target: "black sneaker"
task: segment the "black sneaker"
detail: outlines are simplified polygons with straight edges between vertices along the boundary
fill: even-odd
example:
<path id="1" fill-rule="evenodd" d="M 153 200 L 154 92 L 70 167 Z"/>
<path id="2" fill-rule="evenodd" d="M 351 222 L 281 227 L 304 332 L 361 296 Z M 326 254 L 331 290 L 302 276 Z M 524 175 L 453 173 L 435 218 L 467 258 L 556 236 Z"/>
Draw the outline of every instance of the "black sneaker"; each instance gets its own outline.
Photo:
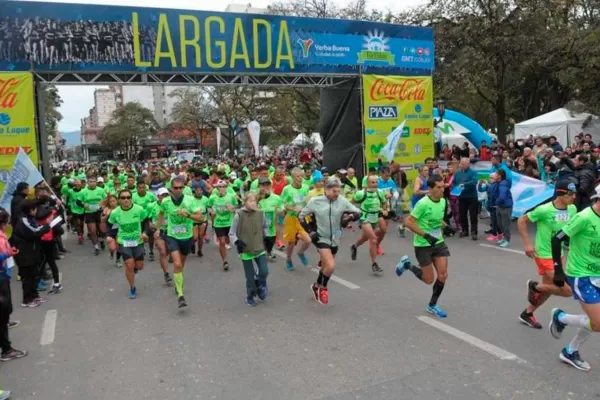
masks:
<path id="1" fill-rule="evenodd" d="M 197 251 L 197 256 L 199 257 L 203 257 L 203 252 L 200 250 Z"/>
<path id="2" fill-rule="evenodd" d="M 372 265 L 372 269 L 373 273 L 374 273 L 378 274 L 383 272 L 383 269 L 379 267 L 380 266 L 376 263 L 373 263 Z"/>
<path id="3" fill-rule="evenodd" d="M 179 296 L 178 301 L 178 308 L 182 308 L 187 307 L 187 304 L 185 299 L 184 296 Z"/>
<path id="4" fill-rule="evenodd" d="M 477 232 L 472 232 L 471 234 L 471 238 L 473 241 L 477 241 L 478 239 L 478 237 Z"/>
<path id="5" fill-rule="evenodd" d="M 103 240 L 102 242 L 101 240 L 100 245 L 101 250 L 103 250 L 103 252 L 106 248 L 105 242 Z"/>
<path id="6" fill-rule="evenodd" d="M 564 362 L 570 365 L 579 370 L 584 371 L 588 371 L 592 368 L 589 363 L 581 359 L 578 351 L 574 351 L 573 353 L 568 353 L 567 348 L 563 348 L 563 349 L 559 355 L 559 359 Z"/>
<path id="7" fill-rule="evenodd" d="M 460 232 L 459 237 L 462 238 L 467 237 L 468 235 L 468 233 L 466 232 Z"/>
<path id="8" fill-rule="evenodd" d="M 49 295 L 53 295 L 58 294 L 61 292 L 62 292 L 63 288 L 62 284 L 58 283 L 60 284 L 54 284 L 51 289 L 48 293 Z"/>
<path id="9" fill-rule="evenodd" d="M 491 229 L 487 229 L 489 230 L 485 230 L 484 233 L 485 234 L 492 234 L 493 232 L 493 230 Z"/>
<path id="10" fill-rule="evenodd" d="M 165 282 L 168 284 L 172 282 L 172 279 L 167 271 L 166 273 L 165 271 L 164 276 Z"/>
<path id="11" fill-rule="evenodd" d="M 27 351 L 23 351 L 19 350 L 13 348 L 13 349 L 10 350 L 1 354 L 0 359 L 0 361 L 4 362 L 24 357 L 28 354 Z"/>
<path id="12" fill-rule="evenodd" d="M 149 261 L 153 261 L 155 260 L 155 256 L 153 252 L 150 252 L 149 255 Z"/>
<path id="13" fill-rule="evenodd" d="M 134 274 L 137 274 L 138 273 L 138 269 L 136 268 L 134 268 Z"/>
<path id="14" fill-rule="evenodd" d="M 94 251 L 94 255 L 97 256 L 100 254 L 100 250 L 99 248 L 95 248 Z"/>
<path id="15" fill-rule="evenodd" d="M 228 271 L 229 270 L 229 266 L 228 262 L 224 262 L 223 265 L 223 269 L 224 271 Z"/>
<path id="16" fill-rule="evenodd" d="M 561 335 L 567 324 L 560 322 L 558 318 L 560 314 L 565 313 L 561 309 L 557 308 L 553 308 L 551 311 L 551 318 L 549 328 L 551 335 L 556 339 L 560 339 Z"/>
<path id="17" fill-rule="evenodd" d="M 520 322 L 534 329 L 542 329 L 542 325 L 538 322 L 533 314 L 534 313 L 527 313 L 525 309 L 520 315 L 519 318 Z"/>
<path id="18" fill-rule="evenodd" d="M 351 248 L 351 258 L 354 262 L 356 260 L 357 256 L 357 247 L 354 245 L 352 245 Z"/>
<path id="19" fill-rule="evenodd" d="M 534 306 L 537 306 L 541 293 L 536 290 L 536 285 L 537 287 L 538 282 L 532 280 L 528 280 L 527 283 L 527 298 L 529 303 Z"/>

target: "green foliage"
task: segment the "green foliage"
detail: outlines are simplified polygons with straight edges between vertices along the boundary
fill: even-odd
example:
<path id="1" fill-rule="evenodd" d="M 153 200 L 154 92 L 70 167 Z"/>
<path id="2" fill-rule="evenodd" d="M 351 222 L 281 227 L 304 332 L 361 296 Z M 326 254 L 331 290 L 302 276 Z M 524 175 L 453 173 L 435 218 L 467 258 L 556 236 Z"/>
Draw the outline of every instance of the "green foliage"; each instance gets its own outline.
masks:
<path id="1" fill-rule="evenodd" d="M 56 87 L 52 85 L 47 85 L 43 87 L 42 97 L 43 95 L 45 132 L 50 136 L 55 137 L 58 131 L 58 123 L 62 120 L 63 116 L 58 110 L 63 102 Z"/>

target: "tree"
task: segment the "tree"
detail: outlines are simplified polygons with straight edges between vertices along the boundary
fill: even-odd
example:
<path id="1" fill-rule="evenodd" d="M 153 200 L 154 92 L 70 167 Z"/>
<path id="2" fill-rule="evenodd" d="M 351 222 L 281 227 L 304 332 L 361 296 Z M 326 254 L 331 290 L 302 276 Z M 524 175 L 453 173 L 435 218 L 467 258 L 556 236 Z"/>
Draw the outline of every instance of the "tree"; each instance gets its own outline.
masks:
<path id="1" fill-rule="evenodd" d="M 151 110 L 148 109 L 135 102 L 130 102 L 116 109 L 113 113 L 111 121 L 102 131 L 99 136 L 100 142 L 114 151 L 122 154 L 126 159 L 130 160 L 135 158 L 139 150 L 140 142 L 147 137 L 156 133 L 158 125 Z"/>
<path id="2" fill-rule="evenodd" d="M 183 126 L 193 128 L 198 136 L 201 151 L 207 129 L 214 126 L 216 122 L 215 109 L 205 91 L 194 88 L 180 88 L 171 93 L 170 97 L 177 99 L 173 107 L 171 114 L 173 121 Z"/>
<path id="3" fill-rule="evenodd" d="M 44 120 L 46 134 L 55 137 L 58 131 L 58 124 L 63 118 L 62 114 L 58 111 L 63 102 L 57 88 L 52 85 L 45 85 L 43 88 Z"/>

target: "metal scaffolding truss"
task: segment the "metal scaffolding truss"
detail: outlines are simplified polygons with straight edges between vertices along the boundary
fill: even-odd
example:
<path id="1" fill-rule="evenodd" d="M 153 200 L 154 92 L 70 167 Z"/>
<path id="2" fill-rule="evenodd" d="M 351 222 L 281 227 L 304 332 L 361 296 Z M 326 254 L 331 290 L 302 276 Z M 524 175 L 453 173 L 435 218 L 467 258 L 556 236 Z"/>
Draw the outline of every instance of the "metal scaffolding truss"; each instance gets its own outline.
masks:
<path id="1" fill-rule="evenodd" d="M 210 86 L 235 85 L 243 85 L 269 87 L 323 87 L 336 86 L 354 77 L 350 75 L 264 75 L 252 74 L 246 75 L 200 74 L 172 73 L 168 74 L 135 72 L 129 73 L 92 73 L 70 72 L 34 72 L 37 82 L 46 84 L 69 85 L 111 85 L 115 84 L 124 85 L 205 85 Z"/>

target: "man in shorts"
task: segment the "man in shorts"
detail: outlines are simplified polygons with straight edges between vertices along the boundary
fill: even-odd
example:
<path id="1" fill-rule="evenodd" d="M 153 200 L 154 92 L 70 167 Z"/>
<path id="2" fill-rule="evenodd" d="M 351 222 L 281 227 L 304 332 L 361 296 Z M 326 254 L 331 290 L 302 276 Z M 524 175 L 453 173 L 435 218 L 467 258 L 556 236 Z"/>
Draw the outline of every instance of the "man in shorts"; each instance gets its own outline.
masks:
<path id="1" fill-rule="evenodd" d="M 413 265 L 407 255 L 403 256 L 396 267 L 396 273 L 399 277 L 408 269 L 420 280 L 429 285 L 433 283 L 433 293 L 426 311 L 440 318 L 447 318 L 447 313 L 438 306 L 437 302 L 444 288 L 448 275 L 448 258 L 450 254 L 449 250 L 445 243 L 442 231 L 444 225 L 444 217 L 447 211 L 447 200 L 443 197 L 445 187 L 443 178 L 439 175 L 432 175 L 428 180 L 429 194 L 419 200 L 406 220 L 405 226 L 414 233 L 413 244 L 419 266 Z M 434 268 L 437 273 L 437 277 L 434 284 Z"/>
<path id="2" fill-rule="evenodd" d="M 519 316 L 519 320 L 530 327 L 536 329 L 541 329 L 542 325 L 538 322 L 533 314 L 551 295 L 570 297 L 572 294 L 569 286 L 558 287 L 553 283 L 554 277 L 554 264 L 552 258 L 551 240 L 554 235 L 570 222 L 577 212 L 575 205 L 576 188 L 575 184 L 567 181 L 557 182 L 555 189 L 555 200 L 541 205 L 519 218 L 518 223 L 519 232 L 523 240 L 526 255 L 535 260 L 538 269 L 538 273 L 541 277 L 541 283 L 531 280 L 527 281 L 528 300 L 530 304 Z M 532 244 L 527 229 L 527 222 L 532 222 L 536 224 L 535 248 Z"/>
<path id="3" fill-rule="evenodd" d="M 188 306 L 184 297 L 183 270 L 185 265 L 186 257 L 190 254 L 192 246 L 194 242 L 193 235 L 193 228 L 194 222 L 201 223 L 204 219 L 200 210 L 195 206 L 192 198 L 183 194 L 185 186 L 185 178 L 177 177 L 172 180 L 171 192 L 171 196 L 163 200 L 160 205 L 160 209 L 157 221 L 157 226 L 163 226 L 166 217 L 167 223 L 167 233 L 166 240 L 167 248 L 173 260 L 173 277 L 178 298 L 178 308 L 182 308 Z"/>
<path id="4" fill-rule="evenodd" d="M 134 300 L 137 296 L 137 290 L 135 284 L 135 274 L 144 268 L 144 247 L 143 243 L 148 240 L 146 234 L 142 232 L 142 222 L 146 217 L 146 211 L 141 207 L 132 203 L 132 191 L 125 189 L 119 193 L 119 200 L 120 206 L 113 210 L 108 219 L 108 224 L 118 224 L 118 230 L 116 240 L 125 265 L 125 275 L 130 287 L 129 298 Z"/>
<path id="5" fill-rule="evenodd" d="M 558 287 L 563 287 L 566 280 L 572 289 L 574 299 L 579 301 L 581 307 L 585 314 L 568 314 L 555 307 L 551 312 L 551 319 L 549 330 L 554 338 L 559 339 L 567 325 L 579 328 L 571 343 L 563 348 L 559 356 L 560 360 L 582 371 L 589 371 L 591 368 L 589 363 L 580 358 L 579 349 L 582 344 L 590 338 L 592 332 L 600 332 L 600 184 L 595 189 L 595 194 L 589 198 L 594 202 L 591 206 L 576 214 L 567 225 L 562 228 L 552 239 L 552 256 L 554 263 L 554 284 Z M 562 246 L 568 239 L 569 248 L 566 269 L 563 273 L 562 265 Z"/>
<path id="6" fill-rule="evenodd" d="M 142 207 L 147 213 L 147 218 L 143 221 L 143 225 L 144 231 L 148 234 L 149 256 L 149 261 L 154 261 L 155 258 L 153 248 L 154 250 L 154 237 L 153 233 L 147 233 L 150 229 L 151 220 L 151 216 L 148 212 L 150 210 L 153 208 L 153 204 L 156 203 L 157 199 L 155 195 L 147 191 L 147 185 L 142 179 L 137 182 L 136 190 L 133 194 L 133 203 Z"/>
<path id="7" fill-rule="evenodd" d="M 227 247 L 229 244 L 229 232 L 236 210 L 238 203 L 236 194 L 227 192 L 228 186 L 226 181 L 219 180 L 216 185 L 218 192 L 210 196 L 207 206 L 211 211 L 211 216 L 214 218 L 212 223 L 218 242 L 219 248 L 219 252 L 223 262 L 223 267 L 224 271 L 229 271 L 229 265 L 227 261 Z"/>
<path id="8" fill-rule="evenodd" d="M 294 271 L 294 266 L 292 260 L 293 250 L 299 240 L 302 243 L 297 253 L 299 258 L 304 266 L 308 266 L 308 260 L 305 253 L 311 242 L 310 238 L 300 223 L 298 216 L 306 204 L 306 198 L 310 189 L 303 184 L 303 180 L 302 171 L 298 168 L 292 169 L 292 184 L 284 187 L 281 197 L 286 213 L 284 220 L 284 239 L 287 243 L 286 252 L 286 267 L 288 271 Z"/>
<path id="9" fill-rule="evenodd" d="M 90 177 L 86 188 L 82 189 L 81 200 L 84 204 L 84 216 L 87 229 L 94 247 L 94 254 L 97 256 L 100 252 L 100 247 L 105 248 L 104 239 L 100 229 L 100 225 L 102 212 L 101 203 L 106 198 L 106 194 L 105 190 L 97 185 L 97 177 Z"/>

